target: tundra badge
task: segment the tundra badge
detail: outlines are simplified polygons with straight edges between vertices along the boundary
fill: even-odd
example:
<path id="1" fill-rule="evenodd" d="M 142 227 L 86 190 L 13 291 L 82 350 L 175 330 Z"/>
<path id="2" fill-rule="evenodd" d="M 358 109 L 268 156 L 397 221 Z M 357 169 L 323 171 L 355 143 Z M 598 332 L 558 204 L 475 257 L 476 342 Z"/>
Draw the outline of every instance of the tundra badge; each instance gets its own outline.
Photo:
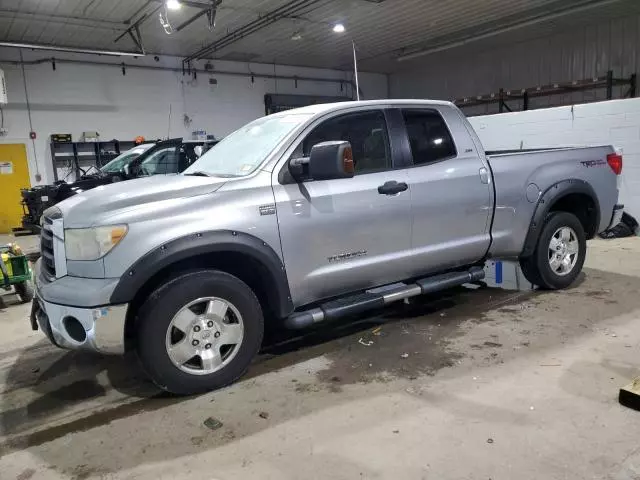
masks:
<path id="1" fill-rule="evenodd" d="M 265 205 L 259 206 L 259 211 L 261 216 L 270 215 L 272 215 L 276 213 L 276 209 L 275 204 L 267 204 L 269 205 Z"/>
<path id="2" fill-rule="evenodd" d="M 359 250 L 361 251 L 348 252 L 335 255 L 328 257 L 329 262 L 333 262 L 338 261 L 345 260 L 357 257 L 364 256 L 367 254 L 367 250 Z"/>

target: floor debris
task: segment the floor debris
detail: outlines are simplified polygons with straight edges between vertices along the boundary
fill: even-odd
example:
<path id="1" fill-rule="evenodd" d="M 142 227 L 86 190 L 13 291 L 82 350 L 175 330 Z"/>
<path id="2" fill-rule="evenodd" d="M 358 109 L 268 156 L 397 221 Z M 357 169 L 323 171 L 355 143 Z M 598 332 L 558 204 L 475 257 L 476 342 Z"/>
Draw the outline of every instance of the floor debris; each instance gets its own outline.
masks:
<path id="1" fill-rule="evenodd" d="M 404 353 L 399 356 L 404 359 L 405 359 L 409 357 L 409 354 L 408 353 Z"/>
<path id="2" fill-rule="evenodd" d="M 216 430 L 222 427 L 223 423 L 220 421 L 212 417 L 208 417 L 203 423 L 206 427 L 212 430 Z"/>
<path id="3" fill-rule="evenodd" d="M 269 417 L 269 413 L 264 411 L 261 411 L 258 416 L 263 419 L 268 419 Z"/>
<path id="4" fill-rule="evenodd" d="M 365 346 L 370 346 L 374 344 L 374 342 L 372 341 L 366 341 L 361 337 L 358 342 L 359 343 Z"/>

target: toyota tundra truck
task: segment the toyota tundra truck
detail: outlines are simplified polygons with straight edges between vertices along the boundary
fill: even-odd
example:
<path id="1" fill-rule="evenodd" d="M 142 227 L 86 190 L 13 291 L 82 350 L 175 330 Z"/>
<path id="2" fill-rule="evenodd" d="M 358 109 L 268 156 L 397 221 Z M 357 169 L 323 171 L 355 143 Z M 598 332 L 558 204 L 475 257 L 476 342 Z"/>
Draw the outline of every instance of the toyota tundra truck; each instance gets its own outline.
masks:
<path id="1" fill-rule="evenodd" d="M 619 221 L 618 182 L 623 160 L 611 146 L 486 152 L 466 117 L 451 103 L 439 101 L 391 100 L 315 105 L 259 118 L 226 137 L 179 176 L 158 176 L 102 186 L 75 196 L 47 210 L 43 216 L 40 258 L 33 271 L 36 293 L 30 322 L 59 347 L 118 354 L 134 349 L 145 371 L 160 388 L 176 394 L 190 394 L 218 388 L 239 379 L 259 350 L 266 328 L 306 329 L 409 298 L 484 279 L 483 263 L 490 258 L 518 260 L 528 280 L 546 290 L 569 287 L 583 268 L 588 240 Z"/>

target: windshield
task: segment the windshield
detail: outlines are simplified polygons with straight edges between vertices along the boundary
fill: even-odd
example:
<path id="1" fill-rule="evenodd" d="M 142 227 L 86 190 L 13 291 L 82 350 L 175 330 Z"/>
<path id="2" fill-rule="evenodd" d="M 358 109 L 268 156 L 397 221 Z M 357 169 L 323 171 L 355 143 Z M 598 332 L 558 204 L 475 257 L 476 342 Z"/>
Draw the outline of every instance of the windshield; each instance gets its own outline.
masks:
<path id="1" fill-rule="evenodd" d="M 146 144 L 126 151 L 109 162 L 99 169 L 101 171 L 107 173 L 117 173 L 122 171 L 125 165 L 130 163 L 141 154 L 153 146 L 153 144 Z"/>
<path id="2" fill-rule="evenodd" d="M 292 114 L 288 115 L 263 117 L 244 126 L 229 135 L 205 153 L 192 165 L 183 174 L 193 174 L 199 172 L 204 172 L 212 176 L 231 177 L 239 177 L 251 174 L 284 138 L 298 126 L 312 116 L 308 114 Z"/>

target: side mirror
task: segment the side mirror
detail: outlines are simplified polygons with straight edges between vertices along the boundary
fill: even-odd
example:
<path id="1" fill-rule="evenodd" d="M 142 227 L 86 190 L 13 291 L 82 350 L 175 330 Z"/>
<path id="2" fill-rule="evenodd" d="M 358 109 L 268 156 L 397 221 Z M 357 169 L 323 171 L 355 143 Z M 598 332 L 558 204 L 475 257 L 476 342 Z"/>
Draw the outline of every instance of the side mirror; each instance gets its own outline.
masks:
<path id="1" fill-rule="evenodd" d="M 123 167 L 124 174 L 128 177 L 130 176 L 130 166 L 129 164 L 125 164 Z"/>
<path id="2" fill-rule="evenodd" d="M 347 141 L 328 141 L 313 145 L 309 158 L 291 159 L 289 167 L 290 171 L 295 178 L 302 178 L 306 172 L 310 178 L 314 180 L 324 180 L 350 178 L 354 176 L 354 165 L 351 144 Z"/>

